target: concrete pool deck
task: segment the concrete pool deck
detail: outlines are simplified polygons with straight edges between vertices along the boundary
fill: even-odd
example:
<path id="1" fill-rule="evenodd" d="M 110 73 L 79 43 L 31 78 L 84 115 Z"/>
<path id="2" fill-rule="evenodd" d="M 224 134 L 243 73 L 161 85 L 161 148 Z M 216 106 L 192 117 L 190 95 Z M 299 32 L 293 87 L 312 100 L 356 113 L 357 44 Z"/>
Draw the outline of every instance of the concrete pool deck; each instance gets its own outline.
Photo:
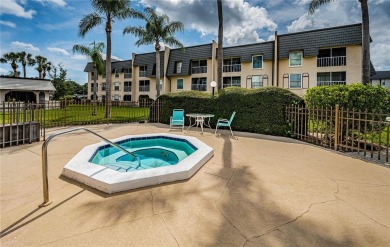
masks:
<path id="1" fill-rule="evenodd" d="M 74 155 L 87 145 L 99 142 L 94 136 L 81 132 L 58 137 L 49 144 L 49 180 L 50 200 L 54 202 L 45 208 L 37 208 L 42 202 L 41 142 L 0 150 L 1 188 L 0 194 L 1 200 L 1 246 L 387 246 L 390 242 L 390 169 L 290 139 L 252 135 L 238 136 L 238 140 L 228 138 L 226 131 L 218 139 L 210 132 L 200 133 L 192 129 L 184 135 L 195 136 L 214 149 L 214 157 L 191 178 L 187 180 L 108 195 L 62 176 L 62 168 Z M 149 124 L 123 124 L 119 125 L 98 125 L 86 127 L 109 139 L 131 134 L 168 132 L 168 126 Z M 176 135 L 181 131 L 171 131 Z"/>

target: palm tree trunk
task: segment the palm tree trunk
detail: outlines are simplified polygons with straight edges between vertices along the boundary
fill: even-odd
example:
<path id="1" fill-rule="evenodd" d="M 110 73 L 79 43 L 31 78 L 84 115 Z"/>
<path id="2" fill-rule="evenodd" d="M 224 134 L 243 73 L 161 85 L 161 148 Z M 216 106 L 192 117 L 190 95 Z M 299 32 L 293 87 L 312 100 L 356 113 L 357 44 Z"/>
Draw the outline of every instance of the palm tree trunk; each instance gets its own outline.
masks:
<path id="1" fill-rule="evenodd" d="M 22 64 L 23 68 L 24 78 L 26 78 L 26 62 L 23 62 Z"/>
<path id="2" fill-rule="evenodd" d="M 11 64 L 14 73 L 14 77 L 18 77 L 17 69 L 17 65 L 14 61 L 12 64 L 12 66 Z"/>
<path id="3" fill-rule="evenodd" d="M 155 47 L 156 49 L 156 85 L 157 95 L 157 99 L 160 95 L 160 47 L 158 43 L 157 42 Z"/>
<path id="4" fill-rule="evenodd" d="M 362 83 L 365 84 L 369 84 L 370 82 L 370 70 L 371 66 L 370 57 L 370 39 L 369 24 L 369 20 L 368 5 L 367 0 L 360 0 L 361 5 L 362 17 L 362 40 L 363 38 L 362 45 Z"/>
<path id="5" fill-rule="evenodd" d="M 39 75 L 39 79 L 42 79 L 42 69 L 38 69 Z"/>
<path id="6" fill-rule="evenodd" d="M 219 23 L 218 34 L 218 61 L 217 80 L 218 90 L 222 89 L 222 79 L 223 59 L 223 19 L 222 4 L 222 0 L 217 0 L 218 12 L 218 19 Z"/>
<path id="7" fill-rule="evenodd" d="M 96 114 L 96 100 L 97 94 L 96 96 L 97 86 L 96 80 L 97 78 L 97 68 L 95 62 L 94 65 L 94 85 L 93 90 L 94 88 L 93 95 L 93 106 L 92 115 L 95 116 Z"/>
<path id="8" fill-rule="evenodd" d="M 106 100 L 105 98 L 106 103 L 105 110 L 105 117 L 107 118 L 111 118 L 111 90 L 112 86 L 111 73 L 111 18 L 110 14 L 107 15 L 106 30 L 107 45 L 106 54 Z"/>

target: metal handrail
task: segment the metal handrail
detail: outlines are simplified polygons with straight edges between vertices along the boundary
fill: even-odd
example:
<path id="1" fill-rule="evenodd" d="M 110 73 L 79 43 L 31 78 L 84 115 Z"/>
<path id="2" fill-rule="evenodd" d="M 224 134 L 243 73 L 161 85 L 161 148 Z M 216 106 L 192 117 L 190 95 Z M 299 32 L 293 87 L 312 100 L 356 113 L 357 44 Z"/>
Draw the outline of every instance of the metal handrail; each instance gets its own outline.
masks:
<path id="1" fill-rule="evenodd" d="M 138 159 L 138 165 L 136 169 L 141 166 L 140 158 L 134 154 L 114 143 L 94 132 L 88 129 L 80 127 L 81 128 L 76 128 L 67 130 L 60 132 L 55 133 L 51 135 L 46 139 L 42 145 L 42 164 L 43 186 L 43 192 L 44 202 L 38 206 L 43 207 L 44 207 L 50 204 L 49 200 L 48 171 L 48 165 L 47 148 L 49 143 L 54 137 L 72 132 L 82 130 L 86 131 L 98 137 L 103 140 L 109 144 L 134 157 Z"/>

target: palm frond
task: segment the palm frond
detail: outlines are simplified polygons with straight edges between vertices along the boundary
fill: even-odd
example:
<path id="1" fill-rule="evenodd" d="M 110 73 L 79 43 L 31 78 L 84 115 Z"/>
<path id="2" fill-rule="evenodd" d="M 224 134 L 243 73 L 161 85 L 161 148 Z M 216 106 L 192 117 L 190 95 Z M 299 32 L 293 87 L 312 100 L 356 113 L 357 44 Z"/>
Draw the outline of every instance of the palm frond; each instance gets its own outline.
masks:
<path id="1" fill-rule="evenodd" d="M 331 2 L 335 0 L 313 0 L 310 2 L 309 9 L 309 14 L 313 14 L 318 7 L 324 4 L 330 3 Z"/>
<path id="2" fill-rule="evenodd" d="M 169 37 L 168 37 L 164 39 L 163 40 L 164 43 L 170 46 L 182 48 L 183 50 L 184 46 L 179 40 L 178 41 L 175 37 L 171 36 Z"/>
<path id="3" fill-rule="evenodd" d="M 148 32 L 145 29 L 145 28 L 138 26 L 140 27 L 136 27 L 128 26 L 124 28 L 123 33 L 124 34 L 128 34 L 128 33 L 132 34 L 137 37 L 145 36 L 144 35 Z"/>
<path id="4" fill-rule="evenodd" d="M 73 53 L 78 53 L 86 56 L 90 56 L 91 52 L 91 49 L 83 45 L 76 45 L 78 44 L 74 45 L 72 51 L 73 49 Z"/>
<path id="5" fill-rule="evenodd" d="M 93 28 L 102 23 L 102 17 L 100 16 L 96 13 L 92 13 L 83 17 L 79 23 L 79 31 L 78 35 L 81 37 L 83 37 Z"/>

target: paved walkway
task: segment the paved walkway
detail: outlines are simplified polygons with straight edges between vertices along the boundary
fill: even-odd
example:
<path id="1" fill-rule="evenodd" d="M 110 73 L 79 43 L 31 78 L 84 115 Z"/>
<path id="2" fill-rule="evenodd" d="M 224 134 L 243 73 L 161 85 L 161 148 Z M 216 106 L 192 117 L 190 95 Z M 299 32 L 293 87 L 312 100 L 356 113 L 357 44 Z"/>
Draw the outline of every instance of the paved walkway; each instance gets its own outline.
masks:
<path id="1" fill-rule="evenodd" d="M 42 201 L 41 148 L 42 142 L 0 150 L 1 158 L 1 246 L 366 246 L 390 246 L 390 169 L 341 155 L 331 151 L 300 143 L 289 139 L 277 138 L 270 140 L 240 136 L 237 140 L 228 138 L 227 133 L 218 138 L 208 131 L 202 135 L 192 130 L 187 134 L 196 137 L 215 149 L 215 156 L 189 180 L 140 189 L 111 195 L 105 194 L 61 176 L 62 168 L 83 146 L 98 142 L 94 136 L 84 133 L 76 133 L 54 139 L 49 146 L 49 177 L 51 205 L 42 209 L 37 207 Z M 104 125 L 87 127 L 106 137 L 113 138 L 129 134 L 168 132 L 166 126 L 142 124 Z"/>

